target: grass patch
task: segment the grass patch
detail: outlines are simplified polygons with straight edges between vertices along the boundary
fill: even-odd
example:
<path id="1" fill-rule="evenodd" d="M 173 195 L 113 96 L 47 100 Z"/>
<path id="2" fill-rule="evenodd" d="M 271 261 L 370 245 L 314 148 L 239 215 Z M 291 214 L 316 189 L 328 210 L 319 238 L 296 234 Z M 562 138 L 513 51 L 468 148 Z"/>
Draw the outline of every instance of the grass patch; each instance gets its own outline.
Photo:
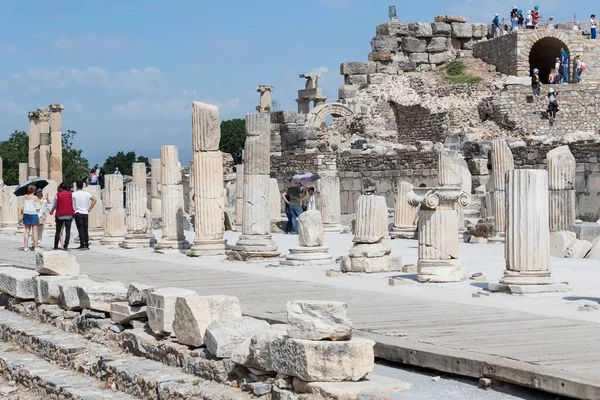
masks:
<path id="1" fill-rule="evenodd" d="M 469 74 L 465 74 L 466 66 L 463 61 L 457 60 L 453 60 L 448 63 L 443 69 L 445 73 L 444 78 L 447 82 L 454 84 L 468 84 L 472 85 L 483 81 L 483 78 Z"/>
<path id="2" fill-rule="evenodd" d="M 180 380 L 175 381 L 180 384 L 184 384 L 186 382 L 182 379 L 178 379 Z"/>
<path id="3" fill-rule="evenodd" d="M 456 84 L 476 84 L 482 81 L 484 79 L 482 78 L 477 76 L 469 75 L 458 75 L 456 76 L 446 76 L 445 78 L 448 82 Z"/>
<path id="4" fill-rule="evenodd" d="M 193 386 L 198 386 L 200 382 L 200 380 L 195 380 L 192 382 Z"/>
<path id="5" fill-rule="evenodd" d="M 458 76 L 463 75 L 464 72 L 466 68 L 466 65 L 461 61 L 457 60 L 453 60 L 448 63 L 446 67 L 446 73 L 450 76 Z"/>

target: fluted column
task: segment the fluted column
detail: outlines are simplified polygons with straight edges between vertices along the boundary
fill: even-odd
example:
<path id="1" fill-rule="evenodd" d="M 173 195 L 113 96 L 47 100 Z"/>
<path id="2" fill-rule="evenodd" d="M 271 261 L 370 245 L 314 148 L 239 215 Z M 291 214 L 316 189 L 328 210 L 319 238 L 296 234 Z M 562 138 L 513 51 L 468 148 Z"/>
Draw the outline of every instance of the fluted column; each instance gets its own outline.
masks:
<path id="1" fill-rule="evenodd" d="M 83 189 L 92 195 L 96 200 L 96 204 L 94 208 L 89 212 L 88 217 L 88 232 L 90 240 L 99 240 L 103 238 L 104 234 L 104 202 L 102 198 L 101 190 L 99 185 L 91 185 Z"/>
<path id="2" fill-rule="evenodd" d="M 113 174 L 105 176 L 104 202 L 105 210 L 104 214 L 105 218 L 104 228 L 104 235 L 100 244 L 108 245 L 121 243 L 124 239 L 125 231 L 125 211 L 123 205 L 123 179 L 122 175 L 116 175 Z"/>
<path id="3" fill-rule="evenodd" d="M 153 246 L 156 242 L 151 227 L 151 214 L 147 207 L 147 194 L 146 189 L 133 182 L 126 184 L 126 216 L 125 220 L 126 230 L 125 240 L 120 245 L 120 247 L 129 249 L 138 248 L 144 248 Z M 140 175 L 140 170 L 137 174 Z M 138 182 L 140 180 L 138 175 Z"/>
<path id="4" fill-rule="evenodd" d="M 2 216 L 0 230 L 1 233 L 14 234 L 17 230 L 19 218 L 19 207 L 17 197 L 13 193 L 17 186 L 4 186 L 2 192 L 3 199 L 1 212 Z"/>
<path id="5" fill-rule="evenodd" d="M 238 227 L 242 225 L 243 217 L 243 208 L 244 202 L 243 197 L 244 179 L 243 164 L 237 164 L 236 167 L 236 198 L 235 219 L 235 223 Z"/>
<path id="6" fill-rule="evenodd" d="M 194 162 L 190 160 L 188 172 L 189 171 L 188 199 L 188 206 L 187 210 L 189 215 L 195 215 L 196 211 L 195 197 L 194 176 Z"/>
<path id="7" fill-rule="evenodd" d="M 489 241 L 504 241 L 504 234 L 506 222 L 506 205 L 505 182 L 505 175 L 508 170 L 514 169 L 514 159 L 511 151 L 504 139 L 501 139 L 492 141 L 491 149 L 492 167 L 489 184 L 491 212 L 494 219 L 495 234 Z"/>
<path id="8" fill-rule="evenodd" d="M 408 194 L 413 190 L 413 185 L 405 181 L 398 181 L 395 202 L 394 225 L 390 235 L 393 238 L 415 239 L 415 226 L 413 222 L 416 214 L 417 208 L 408 203 Z"/>
<path id="9" fill-rule="evenodd" d="M 178 151 L 176 146 L 161 146 L 161 177 L 162 237 L 155 247 L 157 251 L 177 250 L 175 251 L 190 249 L 190 244 L 185 238 L 183 225 L 184 219 L 184 198 L 182 182 L 181 167 L 178 158 Z"/>
<path id="10" fill-rule="evenodd" d="M 147 183 L 146 164 L 144 163 L 136 163 L 138 162 L 132 164 L 132 182 L 141 188 L 146 192 Z"/>
<path id="11" fill-rule="evenodd" d="M 242 226 L 242 233 L 234 249 L 242 260 L 266 259 L 278 257 L 277 246 L 271 239 L 270 230 L 269 185 L 270 163 L 270 115 L 266 113 L 246 114 L 246 139 L 244 153 L 244 187 L 243 194 L 244 200 Z"/>
<path id="12" fill-rule="evenodd" d="M 382 196 L 363 196 L 358 197 L 356 212 L 355 233 L 353 242 L 358 243 L 377 243 L 387 236 L 388 214 L 386 199 Z"/>
<path id="13" fill-rule="evenodd" d="M 461 175 L 461 170 L 456 158 L 460 156 L 456 153 L 446 150 L 438 151 L 438 182 L 439 186 L 460 186 L 462 182 Z"/>
<path id="14" fill-rule="evenodd" d="M 64 110 L 64 106 L 60 104 L 49 105 L 49 109 L 51 113 L 51 131 L 50 135 L 51 139 L 50 158 L 50 179 L 58 183 L 63 182 L 62 159 L 62 110 Z"/>
<path id="15" fill-rule="evenodd" d="M 277 179 L 273 178 L 270 178 L 270 220 L 281 220 L 281 197 L 278 185 Z"/>
<path id="16" fill-rule="evenodd" d="M 39 116 L 37 111 L 33 111 L 28 113 L 29 121 L 29 146 L 28 163 L 29 167 L 28 178 L 33 178 L 39 176 L 40 144 L 40 137 Z"/>
<path id="17" fill-rule="evenodd" d="M 574 224 L 576 219 L 577 209 L 576 194 L 574 189 L 574 185 L 576 170 L 576 161 L 568 146 L 562 146 L 548 152 L 547 159 L 549 198 L 550 232 L 566 231 L 569 225 Z"/>
<path id="18" fill-rule="evenodd" d="M 151 159 L 151 199 L 152 217 L 160 217 L 162 213 L 161 198 L 161 172 L 162 168 L 160 159 Z"/>
<path id="19" fill-rule="evenodd" d="M 49 123 L 50 117 L 50 112 L 49 108 L 44 108 L 42 109 L 38 109 L 39 123 L 40 140 L 39 161 L 39 178 L 50 179 L 50 127 Z"/>
<path id="20" fill-rule="evenodd" d="M 325 232 L 339 232 L 342 230 L 341 219 L 340 181 L 337 169 L 318 171 L 318 173 L 321 178 L 316 183 L 316 189 L 318 193 L 318 200 L 319 210 L 321 213 L 323 221 L 323 228 Z"/>

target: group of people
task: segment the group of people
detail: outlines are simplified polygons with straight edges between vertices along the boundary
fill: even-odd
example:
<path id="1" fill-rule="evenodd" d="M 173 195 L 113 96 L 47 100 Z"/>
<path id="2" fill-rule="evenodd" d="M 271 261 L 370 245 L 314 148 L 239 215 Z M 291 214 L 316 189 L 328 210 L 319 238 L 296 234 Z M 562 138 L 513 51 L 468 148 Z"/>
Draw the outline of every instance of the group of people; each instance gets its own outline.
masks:
<path id="1" fill-rule="evenodd" d="M 305 211 L 312 210 L 316 210 L 315 188 L 311 186 L 305 189 L 302 183 L 298 182 L 286 190 L 281 192 L 281 196 L 285 204 L 285 213 L 288 220 L 284 234 L 298 234 L 297 218 Z"/>
<path id="2" fill-rule="evenodd" d="M 538 4 L 532 10 L 528 10 L 525 16 L 523 10 L 514 5 L 510 12 L 511 31 L 522 29 L 537 29 L 540 23 L 541 15 Z M 496 12 L 492 22 L 494 37 L 502 36 L 501 22 L 499 14 Z M 596 39 L 597 33 L 597 24 L 595 14 L 590 15 L 590 39 Z M 506 26 L 506 30 L 508 31 L 508 26 Z"/>
<path id="3" fill-rule="evenodd" d="M 83 190 L 83 181 L 78 181 L 74 192 L 68 189 L 66 183 L 60 183 L 56 197 L 51 204 L 48 195 L 43 196 L 43 191 L 34 185 L 29 185 L 21 210 L 22 221 L 25 228 L 24 237 L 24 251 L 30 251 L 29 241 L 32 237 L 34 251 L 41 247 L 41 239 L 47 215 L 55 215 L 56 227 L 54 246 L 54 250 L 67 250 L 70 239 L 71 225 L 74 218 L 78 230 L 80 243 L 79 249 L 89 251 L 88 215 L 95 205 L 97 200 L 88 192 Z"/>
<path id="4" fill-rule="evenodd" d="M 102 189 L 104 188 L 105 174 L 104 169 L 100 167 L 97 163 L 90 171 L 87 181 L 89 185 L 99 185 Z M 117 166 L 113 174 L 116 175 L 121 175 L 119 168 Z"/>

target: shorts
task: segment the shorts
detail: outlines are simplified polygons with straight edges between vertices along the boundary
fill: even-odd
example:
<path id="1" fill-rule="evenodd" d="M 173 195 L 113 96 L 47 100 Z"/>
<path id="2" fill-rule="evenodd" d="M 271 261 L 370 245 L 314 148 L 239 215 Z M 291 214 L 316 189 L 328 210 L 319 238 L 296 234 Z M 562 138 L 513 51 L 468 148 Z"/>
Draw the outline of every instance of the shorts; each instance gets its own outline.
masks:
<path id="1" fill-rule="evenodd" d="M 40 224 L 38 215 L 36 214 L 24 214 L 23 217 L 23 224 L 26 225 L 38 225 Z"/>

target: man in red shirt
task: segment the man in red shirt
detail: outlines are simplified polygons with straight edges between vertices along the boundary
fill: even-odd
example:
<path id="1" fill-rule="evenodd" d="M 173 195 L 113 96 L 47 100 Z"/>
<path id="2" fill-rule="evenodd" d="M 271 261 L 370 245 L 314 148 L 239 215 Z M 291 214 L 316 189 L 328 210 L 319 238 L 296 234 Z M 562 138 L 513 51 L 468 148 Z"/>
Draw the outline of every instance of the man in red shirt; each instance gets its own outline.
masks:
<path id="1" fill-rule="evenodd" d="M 53 215 L 56 210 L 56 229 L 54 246 L 54 250 L 59 250 L 58 244 L 59 244 L 61 232 L 64 225 L 66 233 L 63 250 L 67 250 L 70 238 L 71 225 L 74 213 L 72 193 L 67 187 L 66 183 L 61 183 L 59 186 L 57 195 L 49 215 Z"/>

